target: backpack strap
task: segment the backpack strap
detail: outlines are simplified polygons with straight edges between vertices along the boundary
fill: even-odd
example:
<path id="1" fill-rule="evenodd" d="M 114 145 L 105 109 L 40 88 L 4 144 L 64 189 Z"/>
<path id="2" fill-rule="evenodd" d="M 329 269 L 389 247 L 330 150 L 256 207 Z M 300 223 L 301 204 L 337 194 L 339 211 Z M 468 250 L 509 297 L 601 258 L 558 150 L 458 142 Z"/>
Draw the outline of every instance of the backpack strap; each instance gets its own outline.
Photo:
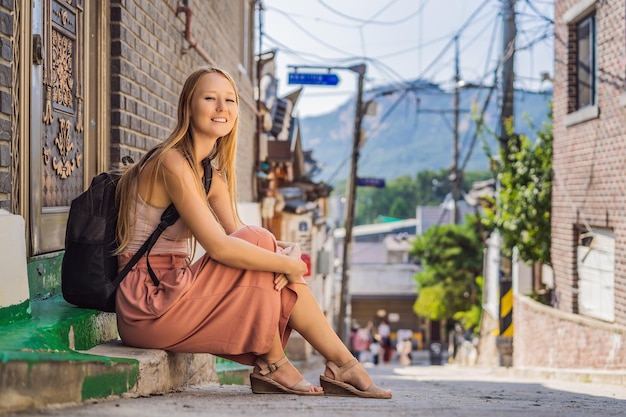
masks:
<path id="1" fill-rule="evenodd" d="M 211 186 L 213 174 L 213 171 L 210 158 L 205 158 L 202 162 L 202 163 L 204 170 L 203 182 L 206 193 L 208 194 L 209 191 Z"/>
<path id="2" fill-rule="evenodd" d="M 125 266 L 122 271 L 119 272 L 114 282 L 115 286 L 118 286 L 128 273 L 137 263 L 145 253 L 149 273 L 154 284 L 158 285 L 159 281 L 149 264 L 148 256 L 151 249 L 165 229 L 177 221 L 179 217 L 179 215 L 173 204 L 169 205 L 161 217 L 161 221 L 157 227 L 133 256 Z"/>
<path id="3" fill-rule="evenodd" d="M 146 255 L 146 261 L 149 274 L 155 286 L 158 286 L 160 282 L 149 263 L 149 255 L 150 251 L 160 236 L 167 227 L 171 226 L 178 220 L 180 216 L 172 202 L 165 210 L 161 217 L 161 221 L 157 227 L 140 248 L 133 256 L 125 266 L 118 274 L 114 282 L 116 288 L 132 268 L 145 253 Z M 210 159 L 206 158 L 202 162 L 204 170 L 203 182 L 206 193 L 209 192 L 212 181 L 213 172 Z"/>

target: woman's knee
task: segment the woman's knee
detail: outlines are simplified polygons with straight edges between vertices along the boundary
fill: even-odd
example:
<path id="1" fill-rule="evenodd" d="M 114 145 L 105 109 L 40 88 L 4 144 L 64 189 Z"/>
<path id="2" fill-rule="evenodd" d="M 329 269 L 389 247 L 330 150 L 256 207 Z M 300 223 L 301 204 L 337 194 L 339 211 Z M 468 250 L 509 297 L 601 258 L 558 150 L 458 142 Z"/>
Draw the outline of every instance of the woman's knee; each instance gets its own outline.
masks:
<path id="1" fill-rule="evenodd" d="M 266 229 L 259 226 L 245 226 L 232 234 L 232 236 L 240 238 L 258 246 L 270 250 L 275 251 L 277 246 L 275 238 L 273 234 Z"/>

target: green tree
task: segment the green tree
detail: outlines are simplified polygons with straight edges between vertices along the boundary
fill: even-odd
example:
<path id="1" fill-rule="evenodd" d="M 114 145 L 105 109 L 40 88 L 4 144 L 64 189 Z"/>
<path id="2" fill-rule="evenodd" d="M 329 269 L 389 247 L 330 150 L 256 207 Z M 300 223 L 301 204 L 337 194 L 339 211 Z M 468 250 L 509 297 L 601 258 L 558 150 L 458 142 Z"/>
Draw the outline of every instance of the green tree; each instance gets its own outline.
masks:
<path id="1" fill-rule="evenodd" d="M 355 223 L 358 225 L 375 223 L 381 217 L 389 217 L 403 219 L 414 218 L 416 207 L 422 205 L 440 205 L 451 189 L 448 169 L 443 169 L 438 172 L 431 170 L 427 170 L 417 173 L 415 177 L 403 176 L 387 181 L 385 189 L 357 187 L 357 194 Z M 467 192 L 470 188 L 472 182 L 489 178 L 492 174 L 487 171 L 466 172 L 462 188 Z M 335 188 L 338 193 L 344 188 L 339 186 Z"/>
<path id="2" fill-rule="evenodd" d="M 498 229 L 503 238 L 505 255 L 510 256 L 513 248 L 517 247 L 521 260 L 529 262 L 550 263 L 551 226 L 551 205 L 553 141 L 552 116 L 550 112 L 550 121 L 543 124 L 542 128 L 536 133 L 537 137 L 534 143 L 527 135 L 514 133 L 512 119 L 507 124 L 508 139 L 506 149 L 500 150 L 500 162 L 493 164 L 500 186 L 499 196 L 486 211 L 483 221 L 486 227 Z"/>
<path id="3" fill-rule="evenodd" d="M 460 225 L 443 225 L 431 227 L 423 235 L 417 236 L 410 253 L 421 260 L 422 271 L 416 275 L 418 297 L 414 305 L 414 310 L 419 316 L 439 321 L 453 319 L 460 320 L 466 329 L 476 328 L 480 316 L 482 285 L 481 279 L 483 246 L 477 218 L 468 215 L 468 222 Z"/>

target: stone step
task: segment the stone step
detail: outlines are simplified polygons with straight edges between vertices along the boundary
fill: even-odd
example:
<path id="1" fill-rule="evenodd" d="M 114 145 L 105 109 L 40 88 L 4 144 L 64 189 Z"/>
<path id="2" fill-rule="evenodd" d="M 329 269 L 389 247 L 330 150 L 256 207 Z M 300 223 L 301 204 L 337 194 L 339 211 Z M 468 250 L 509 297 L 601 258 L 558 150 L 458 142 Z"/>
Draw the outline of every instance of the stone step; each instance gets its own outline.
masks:
<path id="1" fill-rule="evenodd" d="M 0 413 L 15 412 L 57 404 L 75 403 L 115 395 L 137 396 L 169 391 L 185 385 L 216 381 L 215 359 L 212 355 L 178 354 L 157 350 L 136 349 L 125 346 L 118 340 L 115 315 L 76 308 L 65 302 L 59 295 L 45 300 L 31 302 L 31 318 L 21 320 L 0 326 Z"/>

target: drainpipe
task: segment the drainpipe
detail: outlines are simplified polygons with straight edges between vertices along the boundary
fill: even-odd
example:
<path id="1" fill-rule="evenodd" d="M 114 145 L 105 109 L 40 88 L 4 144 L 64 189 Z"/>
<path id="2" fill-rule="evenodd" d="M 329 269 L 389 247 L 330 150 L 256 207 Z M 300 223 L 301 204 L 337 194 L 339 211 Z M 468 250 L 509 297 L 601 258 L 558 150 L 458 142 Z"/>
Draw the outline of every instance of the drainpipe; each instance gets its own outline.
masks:
<path id="1" fill-rule="evenodd" d="M 211 66 L 217 66 L 216 62 L 208 54 L 198 43 L 192 35 L 191 24 L 193 12 L 187 4 L 187 1 L 182 1 L 181 5 L 178 6 L 176 10 L 176 15 L 183 13 L 185 14 L 185 26 L 184 35 L 185 39 L 189 44 L 191 48 L 195 49 L 202 58 Z M 249 107 L 255 116 L 258 116 L 257 104 L 245 95 L 240 96 L 240 100 Z"/>
<path id="2" fill-rule="evenodd" d="M 185 4 L 188 2 L 183 2 L 183 5 L 179 5 L 176 10 L 176 15 L 183 13 L 185 14 L 185 28 L 184 32 L 185 40 L 189 43 L 190 47 L 194 48 L 202 58 L 211 65 L 216 65 L 214 61 L 210 57 L 206 51 L 200 46 L 194 38 L 191 31 L 191 24 L 193 13 L 190 7 Z"/>

